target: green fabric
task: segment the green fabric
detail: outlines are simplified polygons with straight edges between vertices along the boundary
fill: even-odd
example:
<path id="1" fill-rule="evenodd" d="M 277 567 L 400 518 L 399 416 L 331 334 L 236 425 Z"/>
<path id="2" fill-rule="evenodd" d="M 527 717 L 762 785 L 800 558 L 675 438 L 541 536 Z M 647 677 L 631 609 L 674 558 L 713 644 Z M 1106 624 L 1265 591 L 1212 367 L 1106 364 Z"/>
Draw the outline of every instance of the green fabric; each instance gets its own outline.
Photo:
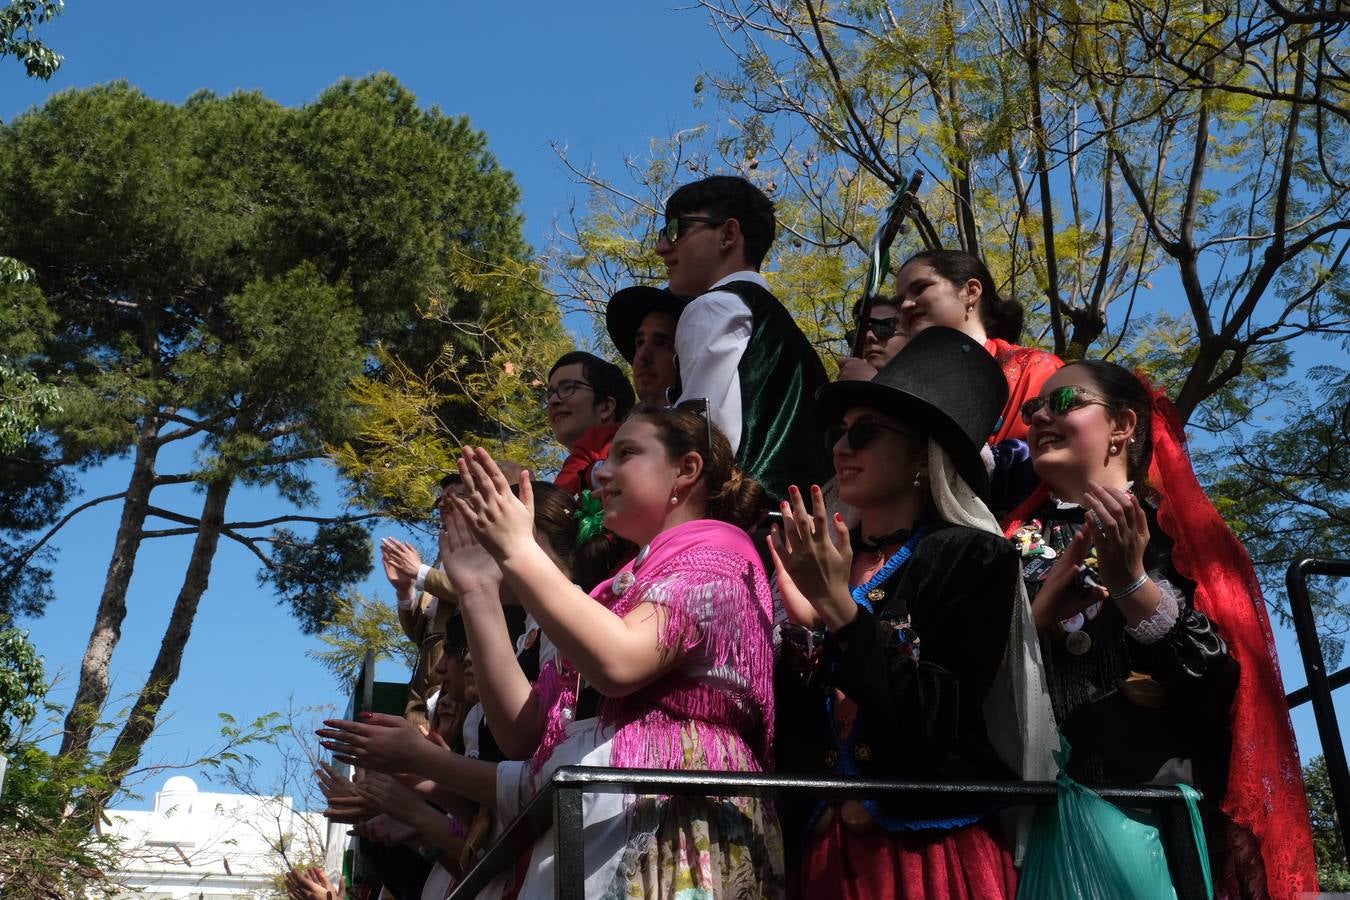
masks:
<path id="1" fill-rule="evenodd" d="M 1039 900 L 1139 900 L 1145 898 L 1163 900 L 1176 897 L 1159 829 L 1121 810 L 1069 776 L 1062 770 L 1069 757 L 1069 745 L 1061 734 L 1061 750 L 1054 755 L 1059 765 L 1057 803 L 1039 808 L 1033 823 L 1018 889 L 1018 897 Z M 1193 832 L 1202 863 L 1209 896 L 1213 896 L 1208 866 L 1207 847 L 1194 792 L 1180 785 L 1187 801 Z"/>
<path id="2" fill-rule="evenodd" d="M 600 500 L 588 489 L 583 489 L 580 494 L 578 507 L 573 513 L 573 517 L 579 521 L 578 531 L 575 543 L 575 547 L 581 547 L 602 530 L 604 521 L 604 512 Z"/>
<path id="3" fill-rule="evenodd" d="M 815 392 L 828 381 L 822 362 L 787 310 L 769 291 L 752 282 L 738 280 L 717 288 L 738 295 L 752 311 L 752 332 L 738 369 L 742 402 L 742 434 L 736 461 L 744 473 L 758 480 L 773 500 L 785 499 L 788 485 L 823 484 L 831 475 L 829 459 L 822 442 L 824 429 L 816 414 Z"/>

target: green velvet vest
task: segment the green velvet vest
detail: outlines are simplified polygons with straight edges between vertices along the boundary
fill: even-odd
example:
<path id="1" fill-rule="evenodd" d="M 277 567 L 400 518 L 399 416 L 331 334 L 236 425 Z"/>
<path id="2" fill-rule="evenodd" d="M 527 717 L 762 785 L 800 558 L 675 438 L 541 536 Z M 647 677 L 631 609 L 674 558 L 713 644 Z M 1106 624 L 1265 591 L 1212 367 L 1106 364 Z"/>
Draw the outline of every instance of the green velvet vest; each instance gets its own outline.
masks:
<path id="1" fill-rule="evenodd" d="M 738 295 L 752 312 L 752 333 L 738 368 L 742 406 L 742 430 L 737 462 L 742 471 L 758 480 L 775 501 L 786 498 L 789 484 L 796 484 L 806 493 L 811 484 L 823 484 L 831 475 L 830 459 L 823 446 L 823 423 L 818 421 L 815 399 L 816 391 L 828 382 L 826 372 L 816 352 L 783 305 L 770 292 L 752 281 L 735 281 L 716 288 Z"/>

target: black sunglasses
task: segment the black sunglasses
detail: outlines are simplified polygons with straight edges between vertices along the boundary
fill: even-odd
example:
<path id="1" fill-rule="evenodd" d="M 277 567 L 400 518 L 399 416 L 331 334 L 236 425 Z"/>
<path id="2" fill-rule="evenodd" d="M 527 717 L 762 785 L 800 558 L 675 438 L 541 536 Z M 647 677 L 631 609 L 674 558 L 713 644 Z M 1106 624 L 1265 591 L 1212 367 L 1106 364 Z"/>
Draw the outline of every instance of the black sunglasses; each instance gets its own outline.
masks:
<path id="1" fill-rule="evenodd" d="M 831 451 L 841 438 L 846 439 L 848 447 L 855 452 L 862 449 L 884 431 L 898 434 L 916 440 L 921 437 L 918 433 L 905 429 L 888 425 L 869 418 L 860 418 L 847 426 L 841 421 L 827 428 L 825 435 L 825 444 L 827 452 Z"/>
<path id="2" fill-rule="evenodd" d="M 878 341 L 884 343 L 894 336 L 898 332 L 899 317 L 879 318 L 869 318 L 862 320 L 859 324 L 864 334 L 870 331 Z M 859 332 L 857 329 L 851 329 L 846 332 L 846 342 L 851 346 L 856 345 Z"/>
<path id="3" fill-rule="evenodd" d="M 704 224 L 716 226 L 725 223 L 728 219 L 691 215 L 668 218 L 655 234 L 658 242 L 663 237 L 672 245 L 676 244 L 688 231 L 691 224 Z"/>

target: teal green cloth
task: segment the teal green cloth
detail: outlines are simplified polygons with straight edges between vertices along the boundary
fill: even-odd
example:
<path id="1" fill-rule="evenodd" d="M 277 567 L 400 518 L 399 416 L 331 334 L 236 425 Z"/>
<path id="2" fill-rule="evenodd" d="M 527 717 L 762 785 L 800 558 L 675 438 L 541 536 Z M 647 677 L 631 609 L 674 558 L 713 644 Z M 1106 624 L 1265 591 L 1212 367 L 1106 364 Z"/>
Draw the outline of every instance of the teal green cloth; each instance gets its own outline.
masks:
<path id="1" fill-rule="evenodd" d="M 1068 744 L 1061 736 L 1061 751 L 1055 756 L 1060 765 L 1057 803 L 1040 808 L 1034 820 L 1017 895 L 1028 900 L 1173 900 L 1176 895 L 1159 829 L 1133 818 L 1085 786 L 1070 778 L 1062 769 L 1069 756 Z M 1206 843 L 1194 790 L 1182 785 L 1209 898 L 1213 896 Z"/>

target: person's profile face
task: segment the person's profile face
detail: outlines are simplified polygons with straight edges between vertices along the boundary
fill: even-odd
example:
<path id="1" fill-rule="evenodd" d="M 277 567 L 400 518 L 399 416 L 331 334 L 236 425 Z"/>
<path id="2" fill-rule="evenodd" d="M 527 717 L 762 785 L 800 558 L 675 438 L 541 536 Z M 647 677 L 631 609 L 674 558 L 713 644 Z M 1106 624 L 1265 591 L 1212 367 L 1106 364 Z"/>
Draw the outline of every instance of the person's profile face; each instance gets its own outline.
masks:
<path id="1" fill-rule="evenodd" d="M 645 315 L 635 335 L 635 351 L 632 364 L 636 393 L 643 402 L 666 405 L 667 389 L 675 385 L 677 376 L 675 362 L 675 336 L 677 320 L 672 313 L 661 311 L 652 311 Z"/>

